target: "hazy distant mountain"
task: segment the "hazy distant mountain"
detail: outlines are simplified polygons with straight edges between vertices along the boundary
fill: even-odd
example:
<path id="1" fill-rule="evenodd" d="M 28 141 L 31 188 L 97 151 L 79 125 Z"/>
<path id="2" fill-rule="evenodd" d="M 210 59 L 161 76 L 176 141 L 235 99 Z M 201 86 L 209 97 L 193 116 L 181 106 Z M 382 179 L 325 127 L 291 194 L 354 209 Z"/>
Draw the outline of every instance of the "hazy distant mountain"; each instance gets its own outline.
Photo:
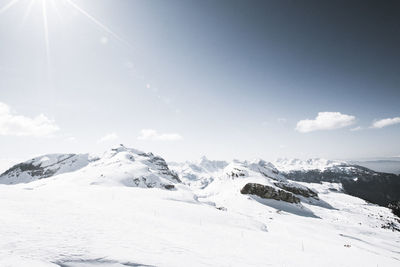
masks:
<path id="1" fill-rule="evenodd" d="M 355 161 L 350 161 L 351 163 L 365 167 L 378 172 L 384 172 L 389 173 L 400 174 L 400 158 L 394 158 L 397 160 L 391 159 L 383 159 L 375 160 Z"/>

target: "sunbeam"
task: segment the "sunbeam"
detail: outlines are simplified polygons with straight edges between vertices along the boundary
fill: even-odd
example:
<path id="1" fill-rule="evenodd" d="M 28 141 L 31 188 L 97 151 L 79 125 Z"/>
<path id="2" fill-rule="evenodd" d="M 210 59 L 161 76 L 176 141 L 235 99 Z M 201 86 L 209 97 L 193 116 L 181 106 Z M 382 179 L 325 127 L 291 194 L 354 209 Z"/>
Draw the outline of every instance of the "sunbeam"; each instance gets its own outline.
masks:
<path id="1" fill-rule="evenodd" d="M 131 44 L 114 32 L 106 25 L 89 13 L 79 5 L 72 0 L 67 0 L 61 1 L 57 0 L 27 0 L 23 1 L 17 0 L 9 0 L 4 6 L 0 7 L 0 14 L 7 12 L 10 8 L 14 8 L 17 3 L 23 2 L 24 11 L 20 26 L 23 26 L 31 15 L 33 9 L 35 4 L 41 5 L 42 19 L 44 35 L 45 50 L 46 56 L 46 60 L 49 70 L 51 70 L 51 49 L 50 45 L 49 28 L 53 25 L 49 25 L 48 11 L 52 11 L 58 18 L 58 19 L 63 20 L 62 13 L 63 10 L 59 8 L 58 4 L 61 2 L 65 5 L 67 5 L 79 13 L 87 18 L 93 23 L 97 26 L 103 31 L 114 38 L 118 41 L 130 48 L 134 48 Z"/>
<path id="2" fill-rule="evenodd" d="M 51 62 L 50 59 L 50 45 L 49 40 L 48 23 L 47 14 L 46 1 L 44 0 L 42 0 L 42 6 L 43 22 L 45 39 L 46 53 L 46 57 L 48 65 L 49 67 Z"/>
<path id="3" fill-rule="evenodd" d="M 119 36 L 106 26 L 97 19 L 84 10 L 79 6 L 71 0 L 66 0 L 71 6 L 84 15 L 89 19 L 103 30 L 112 36 L 119 41 L 132 48 L 132 45 Z"/>
<path id="4" fill-rule="evenodd" d="M 30 14 L 32 8 L 35 1 L 36 0 L 31 0 L 27 7 L 22 20 L 21 25 L 24 25 L 26 21 Z"/>
<path id="5" fill-rule="evenodd" d="M 19 0 L 11 0 L 10 2 L 0 9 L 0 14 L 4 13 L 5 12 L 11 7 L 15 4 L 19 2 Z"/>
<path id="6" fill-rule="evenodd" d="M 50 1 L 55 12 L 57 16 L 61 21 L 63 18 L 55 2 L 55 0 L 52 0 Z"/>

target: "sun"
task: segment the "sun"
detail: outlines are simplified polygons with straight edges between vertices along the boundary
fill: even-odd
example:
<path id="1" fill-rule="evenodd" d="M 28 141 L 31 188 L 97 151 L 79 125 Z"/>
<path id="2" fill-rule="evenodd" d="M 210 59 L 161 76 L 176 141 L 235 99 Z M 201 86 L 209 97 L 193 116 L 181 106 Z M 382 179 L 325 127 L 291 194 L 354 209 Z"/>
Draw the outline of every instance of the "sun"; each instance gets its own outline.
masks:
<path id="1" fill-rule="evenodd" d="M 6 12 L 11 8 L 21 8 L 25 9 L 24 15 L 22 19 L 23 22 L 29 17 L 33 6 L 36 5 L 40 5 L 41 9 L 43 25 L 44 33 L 44 40 L 46 51 L 46 56 L 47 62 L 49 66 L 51 65 L 50 42 L 49 31 L 49 27 L 48 12 L 54 12 L 60 17 L 60 10 L 63 10 L 58 5 L 67 5 L 75 10 L 97 26 L 110 36 L 127 46 L 131 48 L 133 47 L 130 44 L 113 31 L 106 25 L 97 18 L 84 9 L 73 0 L 65 0 L 61 1 L 57 0 L 10 0 L 4 5 L 0 7 L 0 15 Z"/>

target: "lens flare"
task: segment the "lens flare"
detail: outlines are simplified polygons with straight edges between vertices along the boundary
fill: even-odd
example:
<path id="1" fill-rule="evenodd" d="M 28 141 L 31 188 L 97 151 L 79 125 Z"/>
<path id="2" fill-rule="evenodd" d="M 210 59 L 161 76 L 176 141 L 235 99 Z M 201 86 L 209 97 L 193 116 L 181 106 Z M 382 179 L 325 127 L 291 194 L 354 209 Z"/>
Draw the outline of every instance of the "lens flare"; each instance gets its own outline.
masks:
<path id="1" fill-rule="evenodd" d="M 47 12 L 46 1 L 44 0 L 42 0 L 42 8 L 43 20 L 44 34 L 46 50 L 46 57 L 48 66 L 51 66 L 50 53 L 50 45 L 49 38 L 48 23 Z"/>

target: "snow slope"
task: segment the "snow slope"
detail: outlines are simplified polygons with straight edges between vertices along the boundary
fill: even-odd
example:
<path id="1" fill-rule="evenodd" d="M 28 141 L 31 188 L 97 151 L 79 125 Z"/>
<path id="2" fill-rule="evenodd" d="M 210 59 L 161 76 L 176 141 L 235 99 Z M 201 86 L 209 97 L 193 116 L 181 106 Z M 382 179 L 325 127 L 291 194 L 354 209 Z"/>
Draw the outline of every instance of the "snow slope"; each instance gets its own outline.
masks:
<path id="1" fill-rule="evenodd" d="M 208 172 L 213 174 L 213 179 L 206 187 L 199 187 L 195 184 L 181 183 L 162 158 L 126 147 L 118 147 L 104 153 L 79 170 L 60 174 L 31 182 L 10 185 L 0 184 L 0 266 L 189 266 L 398 266 L 400 262 L 400 234 L 381 227 L 386 224 L 399 224 L 388 209 L 367 203 L 360 199 L 342 193 L 340 185 L 327 183 L 315 184 L 291 182 L 277 172 L 273 165 L 261 160 L 251 161 L 235 161 Z M 242 187 L 249 182 L 257 183 L 276 188 L 277 182 L 300 188 L 310 187 L 319 194 L 317 198 L 301 198 L 301 203 L 293 204 L 282 201 L 241 194 Z M 198 171 L 200 181 L 208 175 Z M 137 184 L 135 179 L 145 177 Z M 166 188 L 165 184 L 175 186 Z"/>

